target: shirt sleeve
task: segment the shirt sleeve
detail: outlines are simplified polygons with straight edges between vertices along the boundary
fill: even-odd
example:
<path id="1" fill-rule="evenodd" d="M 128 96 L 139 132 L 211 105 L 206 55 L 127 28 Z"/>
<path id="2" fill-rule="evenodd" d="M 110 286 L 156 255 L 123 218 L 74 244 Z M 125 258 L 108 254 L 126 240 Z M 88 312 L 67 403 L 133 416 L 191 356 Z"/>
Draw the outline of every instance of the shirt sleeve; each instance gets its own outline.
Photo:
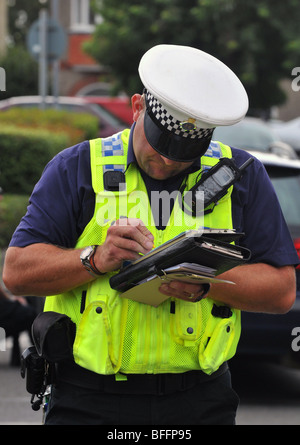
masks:
<path id="1" fill-rule="evenodd" d="M 27 213 L 22 219 L 11 240 L 10 246 L 24 247 L 31 244 L 40 243 L 48 243 L 69 248 L 74 247 L 79 236 L 93 215 L 95 198 L 91 185 L 91 178 L 89 150 L 88 141 L 73 147 L 64 150 L 52 159 L 46 167 L 30 198 Z"/>
<path id="2" fill-rule="evenodd" d="M 241 240 L 240 244 L 250 249 L 252 253 L 251 262 L 254 263 L 263 262 L 278 267 L 286 265 L 294 265 L 299 264 L 299 259 L 275 191 L 263 164 L 258 159 L 254 158 L 254 162 L 247 168 L 241 180 L 234 186 L 234 190 L 232 195 L 233 209 L 233 218 L 235 229 L 246 234 Z M 233 149 L 233 155 L 236 161 L 237 165 L 241 165 L 250 156 L 246 152 L 239 150 Z"/>

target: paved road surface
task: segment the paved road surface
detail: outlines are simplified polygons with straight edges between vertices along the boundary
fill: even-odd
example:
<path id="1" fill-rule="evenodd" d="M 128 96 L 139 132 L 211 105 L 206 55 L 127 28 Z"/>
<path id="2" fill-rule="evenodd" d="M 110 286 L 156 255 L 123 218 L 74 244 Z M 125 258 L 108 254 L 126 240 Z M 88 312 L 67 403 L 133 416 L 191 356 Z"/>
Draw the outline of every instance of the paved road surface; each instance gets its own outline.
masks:
<path id="1" fill-rule="evenodd" d="M 25 385 L 25 380 L 21 379 L 19 367 L 10 367 L 10 361 L 11 349 L 12 345 L 9 338 L 6 343 L 6 351 L 4 352 L 0 350 L 0 425 L 12 425 L 16 424 L 21 425 L 41 425 L 42 421 L 42 415 L 41 411 L 35 412 L 32 410 L 30 402 L 30 394 L 27 393 Z M 23 351 L 29 344 L 29 340 L 26 334 L 21 336 L 21 347 Z"/>
<path id="2" fill-rule="evenodd" d="M 293 368 L 277 364 L 272 364 L 265 362 L 255 363 L 254 359 L 249 359 L 245 360 L 239 359 L 234 359 L 231 365 L 231 369 L 233 385 L 240 398 L 240 406 L 237 417 L 237 424 L 242 425 L 300 425 L 300 369 Z"/>

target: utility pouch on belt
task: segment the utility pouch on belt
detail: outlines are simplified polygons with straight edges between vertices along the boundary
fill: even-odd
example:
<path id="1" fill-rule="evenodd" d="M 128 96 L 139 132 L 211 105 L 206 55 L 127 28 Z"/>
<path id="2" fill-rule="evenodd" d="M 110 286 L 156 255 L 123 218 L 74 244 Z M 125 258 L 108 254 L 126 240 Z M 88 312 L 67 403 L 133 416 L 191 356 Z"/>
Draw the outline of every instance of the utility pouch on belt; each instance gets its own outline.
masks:
<path id="1" fill-rule="evenodd" d="M 55 363 L 64 360 L 73 359 L 73 344 L 75 337 L 76 326 L 68 316 L 58 313 L 49 311 L 41 313 L 35 319 L 32 326 L 32 336 L 34 345 L 26 349 L 23 353 L 21 359 L 21 376 L 26 379 L 26 389 L 32 395 L 31 400 L 32 409 L 36 411 L 39 410 L 47 393 L 47 387 L 55 381 Z M 48 405 L 46 402 L 43 409 Z"/>
<path id="2" fill-rule="evenodd" d="M 76 326 L 68 316 L 59 313 L 48 311 L 50 312 L 44 312 L 39 314 L 34 321 L 32 327 L 32 336 L 38 354 L 48 361 L 50 363 L 58 362 L 62 360 L 73 359 L 73 346 L 76 330 Z"/>

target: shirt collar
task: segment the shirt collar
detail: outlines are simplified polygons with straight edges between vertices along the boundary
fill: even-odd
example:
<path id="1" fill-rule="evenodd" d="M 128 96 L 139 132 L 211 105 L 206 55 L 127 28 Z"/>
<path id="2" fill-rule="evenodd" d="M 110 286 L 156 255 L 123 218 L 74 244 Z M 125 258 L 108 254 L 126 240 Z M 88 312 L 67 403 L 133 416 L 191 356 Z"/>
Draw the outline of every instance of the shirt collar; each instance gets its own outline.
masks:
<path id="1" fill-rule="evenodd" d="M 137 163 L 135 155 L 133 149 L 133 134 L 135 126 L 136 123 L 134 122 L 131 128 L 128 145 L 127 162 L 127 168 L 128 168 L 130 164 L 134 162 Z"/>

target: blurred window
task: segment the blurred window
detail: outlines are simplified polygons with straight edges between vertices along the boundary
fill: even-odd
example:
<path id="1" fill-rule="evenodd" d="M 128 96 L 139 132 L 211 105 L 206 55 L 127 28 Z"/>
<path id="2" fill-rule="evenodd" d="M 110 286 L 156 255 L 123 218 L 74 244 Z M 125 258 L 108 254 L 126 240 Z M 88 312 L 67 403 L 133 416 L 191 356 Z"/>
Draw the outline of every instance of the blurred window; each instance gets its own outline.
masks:
<path id="1" fill-rule="evenodd" d="M 91 5 L 91 0 L 71 0 L 71 30 L 77 32 L 91 32 L 94 30 L 95 24 L 101 23 L 101 17 L 93 12 Z"/>

